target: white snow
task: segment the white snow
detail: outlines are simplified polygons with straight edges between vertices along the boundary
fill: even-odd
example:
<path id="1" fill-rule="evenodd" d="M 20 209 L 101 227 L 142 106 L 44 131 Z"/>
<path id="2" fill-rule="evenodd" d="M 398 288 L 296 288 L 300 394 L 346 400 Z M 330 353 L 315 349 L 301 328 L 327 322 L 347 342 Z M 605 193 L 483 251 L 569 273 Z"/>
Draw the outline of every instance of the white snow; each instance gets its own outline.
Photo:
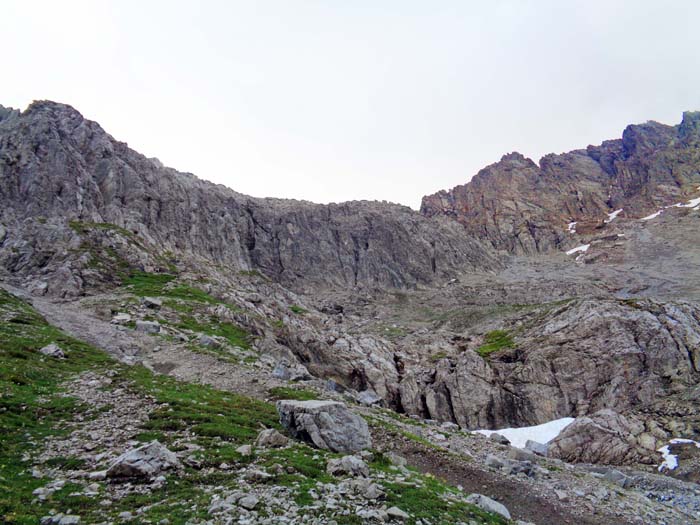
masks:
<path id="1" fill-rule="evenodd" d="M 563 430 L 566 427 L 574 421 L 574 418 L 566 417 L 535 426 L 516 428 L 510 428 L 495 430 L 475 430 L 474 433 L 478 433 L 488 437 L 493 433 L 499 434 L 505 437 L 510 441 L 512 446 L 519 448 L 524 448 L 527 441 L 530 440 L 543 444 L 545 444 L 557 437 Z"/>
<path id="2" fill-rule="evenodd" d="M 653 219 L 657 217 L 662 213 L 664 209 L 677 207 L 680 208 L 684 207 L 696 209 L 700 208 L 700 197 L 693 199 L 689 200 L 686 204 L 680 203 L 672 204 L 674 205 L 667 206 L 648 216 L 642 218 L 639 220 L 645 221 Z"/>
<path id="3" fill-rule="evenodd" d="M 618 209 L 608 214 L 608 218 L 603 222 L 608 223 L 609 223 L 613 221 L 623 210 L 624 209 Z"/>
<path id="4" fill-rule="evenodd" d="M 686 204 L 681 206 L 682 207 L 686 207 L 693 208 L 699 205 L 700 205 L 700 198 L 696 198 L 689 201 Z"/>
<path id="5" fill-rule="evenodd" d="M 566 254 L 569 255 L 580 252 L 585 252 L 589 249 L 590 245 L 591 244 L 586 244 L 574 248 L 567 251 Z"/>
<path id="6" fill-rule="evenodd" d="M 696 447 L 700 448 L 700 443 L 689 439 L 681 438 L 674 438 L 669 441 L 669 445 L 665 445 L 657 450 L 662 454 L 663 461 L 658 468 L 659 473 L 665 470 L 675 470 L 678 466 L 678 459 L 676 455 L 670 453 L 670 444 L 695 444 Z"/>
<path id="7" fill-rule="evenodd" d="M 575 220 L 574 222 L 570 222 L 567 226 L 567 231 L 570 233 L 576 233 L 576 228 L 575 230 L 577 223 Z"/>
<path id="8" fill-rule="evenodd" d="M 663 211 L 664 210 L 660 210 L 648 216 L 642 218 L 639 220 L 645 221 L 653 219 L 659 216 Z"/>

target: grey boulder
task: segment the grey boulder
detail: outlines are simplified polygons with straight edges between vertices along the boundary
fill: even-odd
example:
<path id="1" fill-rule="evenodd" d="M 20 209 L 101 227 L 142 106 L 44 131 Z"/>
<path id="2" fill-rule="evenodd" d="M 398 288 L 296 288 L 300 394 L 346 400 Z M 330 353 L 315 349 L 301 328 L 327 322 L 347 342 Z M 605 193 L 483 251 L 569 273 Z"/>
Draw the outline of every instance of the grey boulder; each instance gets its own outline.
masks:
<path id="1" fill-rule="evenodd" d="M 44 347 L 39 350 L 40 353 L 49 357 L 57 358 L 58 359 L 62 359 L 66 357 L 62 349 L 55 343 L 52 343 Z"/>
<path id="2" fill-rule="evenodd" d="M 136 331 L 146 333 L 154 334 L 159 333 L 161 329 L 160 324 L 156 322 L 148 321 L 137 320 L 135 326 Z"/>
<path id="3" fill-rule="evenodd" d="M 508 509 L 502 504 L 486 496 L 477 493 L 473 493 L 466 498 L 467 502 L 477 506 L 483 510 L 503 516 L 507 519 L 511 519 Z"/>
<path id="4" fill-rule="evenodd" d="M 364 419 L 350 411 L 343 403 L 331 401 L 308 401 L 283 400 L 276 402 L 281 424 L 288 429 L 293 437 L 310 443 L 319 448 L 339 452 L 349 453 L 359 451 L 371 447 L 371 439 L 367 424 Z"/>
<path id="5" fill-rule="evenodd" d="M 254 446 L 260 447 L 275 448 L 285 447 L 288 443 L 289 439 L 275 429 L 265 429 L 259 433 Z"/>
<path id="6" fill-rule="evenodd" d="M 327 468 L 327 473 L 336 476 L 350 475 L 356 477 L 365 477 L 369 476 L 369 467 L 363 460 L 356 456 L 352 455 L 347 455 L 340 458 L 334 458 L 328 461 Z"/>
<path id="7" fill-rule="evenodd" d="M 176 455 L 155 439 L 154 441 L 127 452 L 118 457 L 108 469 L 106 473 L 107 477 L 112 478 L 132 477 L 149 478 L 157 475 L 165 470 L 179 467 L 180 463 Z"/>

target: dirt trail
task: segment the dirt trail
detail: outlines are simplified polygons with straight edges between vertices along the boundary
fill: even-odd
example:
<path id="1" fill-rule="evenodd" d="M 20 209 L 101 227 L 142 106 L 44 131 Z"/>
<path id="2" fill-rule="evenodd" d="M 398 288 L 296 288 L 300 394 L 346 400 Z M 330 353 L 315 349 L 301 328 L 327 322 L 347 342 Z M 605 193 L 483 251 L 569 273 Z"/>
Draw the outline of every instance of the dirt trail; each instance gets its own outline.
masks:
<path id="1" fill-rule="evenodd" d="M 453 486 L 461 486 L 465 493 L 478 493 L 486 495 L 504 504 L 509 510 L 513 518 L 533 523 L 551 525 L 632 525 L 632 523 L 619 516 L 613 516 L 606 514 L 584 515 L 572 512 L 565 503 L 556 503 L 536 493 L 534 485 L 525 486 L 511 477 L 504 476 L 476 466 L 470 462 L 446 451 L 423 445 L 392 432 L 374 429 L 372 437 L 376 446 L 392 449 L 407 459 L 408 464 L 425 473 L 429 473 L 438 478 L 443 479 Z"/>

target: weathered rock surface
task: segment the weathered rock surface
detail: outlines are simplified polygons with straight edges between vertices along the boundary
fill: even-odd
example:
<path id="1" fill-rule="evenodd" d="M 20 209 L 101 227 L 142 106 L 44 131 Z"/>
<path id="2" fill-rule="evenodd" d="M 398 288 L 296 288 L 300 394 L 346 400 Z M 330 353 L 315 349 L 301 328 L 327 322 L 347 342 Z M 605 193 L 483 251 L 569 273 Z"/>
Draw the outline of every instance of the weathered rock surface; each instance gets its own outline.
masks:
<path id="1" fill-rule="evenodd" d="M 286 446 L 290 440 L 287 437 L 283 435 L 275 429 L 266 429 L 260 432 L 255 442 L 255 446 L 260 447 L 277 448 Z"/>
<path id="2" fill-rule="evenodd" d="M 510 513 L 506 507 L 500 503 L 484 495 L 475 493 L 468 496 L 467 501 L 489 512 L 495 513 L 500 515 L 507 519 L 511 519 Z"/>
<path id="3" fill-rule="evenodd" d="M 107 477 L 114 478 L 146 477 L 146 478 L 155 476 L 166 470 L 179 467 L 180 463 L 176 455 L 156 440 L 135 449 L 129 451 L 117 458 L 107 471 Z"/>
<path id="4" fill-rule="evenodd" d="M 500 263 L 485 246 L 469 237 L 452 221 L 429 220 L 405 206 L 374 202 L 358 202 L 324 205 L 288 200 L 251 198 L 163 166 L 157 160 L 146 158 L 109 136 L 97 123 L 86 120 L 70 106 L 45 101 L 33 103 L 25 112 L 8 112 L 0 121 L 0 223 L 8 236 L 0 247 L 0 264 L 16 274 L 33 275 L 62 272 L 63 284 L 53 283 L 48 293 L 78 295 L 84 285 L 80 276 L 88 261 L 76 262 L 65 248 L 79 249 L 84 234 L 69 227 L 69 221 L 117 225 L 138 244 L 156 246 L 162 251 L 185 252 L 237 270 L 259 270 L 273 279 L 292 284 L 300 281 L 322 285 L 407 287 L 454 277 L 458 272 L 478 268 L 497 268 Z"/>
<path id="5" fill-rule="evenodd" d="M 649 434 L 650 440 L 643 439 L 645 428 L 642 422 L 631 416 L 623 416 L 609 409 L 604 409 L 589 416 L 578 418 L 549 444 L 549 455 L 568 461 L 606 464 L 657 463 L 656 443 L 658 438 L 663 436 Z"/>
<path id="6" fill-rule="evenodd" d="M 62 359 L 66 357 L 64 352 L 56 343 L 52 343 L 42 348 L 39 351 L 40 353 L 49 357 L 57 358 L 58 359 Z"/>
<path id="7" fill-rule="evenodd" d="M 327 472 L 332 475 L 337 476 L 347 475 L 356 477 L 359 476 L 365 477 L 369 476 L 369 468 L 365 462 L 359 457 L 352 455 L 347 455 L 340 458 L 334 458 L 330 460 L 327 465 Z"/>
<path id="8" fill-rule="evenodd" d="M 355 452 L 372 446 L 367 424 L 364 419 L 350 411 L 343 403 L 330 401 L 303 401 L 283 400 L 277 402 L 277 408 L 282 425 L 289 430 L 294 437 L 308 442 L 320 448 L 338 452 Z"/>
<path id="9" fill-rule="evenodd" d="M 685 112 L 679 126 L 669 126 L 654 122 L 629 126 L 623 131 L 622 139 L 606 141 L 599 145 L 558 155 L 550 154 L 543 157 L 538 164 L 518 153 L 507 154 L 498 162 L 482 169 L 469 183 L 422 198 L 421 212 L 430 217 L 447 216 L 461 223 L 467 232 L 513 253 L 528 254 L 549 251 L 571 245 L 568 223 L 576 221 L 578 230 L 602 227 L 610 212 L 622 209 L 626 217 L 643 217 L 661 208 L 681 201 L 700 185 L 700 160 L 697 156 L 699 112 Z"/>

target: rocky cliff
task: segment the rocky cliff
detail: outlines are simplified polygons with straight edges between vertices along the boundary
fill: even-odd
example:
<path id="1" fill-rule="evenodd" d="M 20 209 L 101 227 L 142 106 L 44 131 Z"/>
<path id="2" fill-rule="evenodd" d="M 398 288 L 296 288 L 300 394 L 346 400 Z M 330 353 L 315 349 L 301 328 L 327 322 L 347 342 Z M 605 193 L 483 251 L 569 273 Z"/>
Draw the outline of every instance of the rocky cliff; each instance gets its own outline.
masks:
<path id="1" fill-rule="evenodd" d="M 447 216 L 462 224 L 467 232 L 513 253 L 526 254 L 551 251 L 568 245 L 570 237 L 568 223 L 577 222 L 578 232 L 590 231 L 602 226 L 610 213 L 622 209 L 621 217 L 643 217 L 661 208 L 681 201 L 700 185 L 699 112 L 685 112 L 681 123 L 675 127 L 653 122 L 627 126 L 621 139 L 605 141 L 601 145 L 557 155 L 549 153 L 537 164 L 518 153 L 505 154 L 500 161 L 482 169 L 469 183 L 422 198 L 421 212 L 428 217 Z"/>
<path id="2" fill-rule="evenodd" d="M 184 253 L 238 270 L 257 270 L 280 282 L 322 285 L 408 287 L 453 277 L 458 272 L 484 268 L 497 268 L 500 264 L 488 248 L 463 233 L 453 222 L 427 219 L 405 207 L 386 203 L 364 202 L 318 205 L 306 202 L 251 198 L 163 166 L 156 160 L 146 158 L 110 136 L 96 123 L 85 119 L 71 107 L 51 102 L 35 102 L 24 112 L 0 108 L 0 235 L 5 242 L 0 249 L 0 258 L 13 274 L 35 275 L 47 266 L 55 270 L 69 266 L 79 274 L 79 264 L 65 260 L 79 245 L 69 227 L 71 221 L 116 225 L 163 252 Z M 75 294 L 81 292 L 79 279 L 73 287 L 58 292 Z"/>

